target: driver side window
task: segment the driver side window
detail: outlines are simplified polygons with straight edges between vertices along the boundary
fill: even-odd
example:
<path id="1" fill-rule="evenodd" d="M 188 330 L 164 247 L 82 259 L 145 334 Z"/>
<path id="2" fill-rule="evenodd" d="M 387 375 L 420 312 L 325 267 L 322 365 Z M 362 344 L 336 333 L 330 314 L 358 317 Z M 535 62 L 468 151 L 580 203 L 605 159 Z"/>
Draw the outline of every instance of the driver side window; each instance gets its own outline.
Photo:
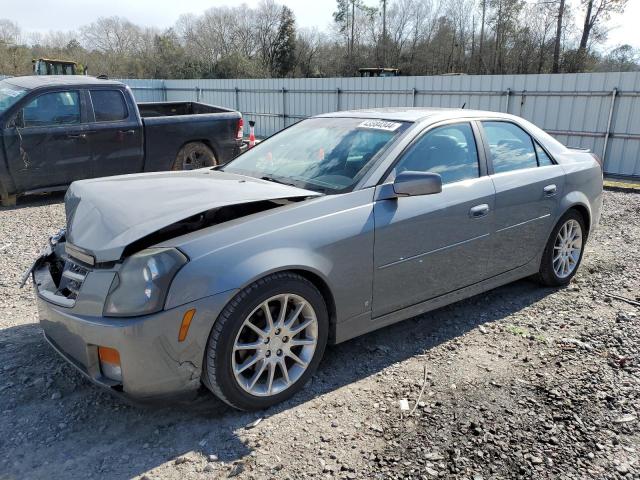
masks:
<path id="1" fill-rule="evenodd" d="M 393 170 L 392 178 L 403 171 L 429 172 L 441 174 L 443 184 L 479 177 L 479 163 L 477 149 L 473 132 L 470 123 L 460 123 L 433 128 L 412 144 Z"/>
<path id="2" fill-rule="evenodd" d="M 58 92 L 46 93 L 37 97 L 24 107 L 22 111 L 22 126 L 27 127 L 54 126 L 74 124 L 80 124 L 80 106 L 79 95 L 77 91 L 67 91 L 63 92 Z"/>

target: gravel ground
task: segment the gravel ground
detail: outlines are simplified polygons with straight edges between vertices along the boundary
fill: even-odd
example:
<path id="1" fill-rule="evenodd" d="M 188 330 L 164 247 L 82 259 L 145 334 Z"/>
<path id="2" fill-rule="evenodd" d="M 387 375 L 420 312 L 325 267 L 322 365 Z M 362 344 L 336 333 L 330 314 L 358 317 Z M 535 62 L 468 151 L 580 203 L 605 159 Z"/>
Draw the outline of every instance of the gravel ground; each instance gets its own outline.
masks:
<path id="1" fill-rule="evenodd" d="M 153 408 L 132 407 L 87 382 L 48 348 L 39 330 L 32 288 L 16 289 L 17 280 L 46 238 L 64 223 L 61 196 L 31 199 L 14 209 L 0 210 L 0 479 L 148 478 L 153 479 L 338 477 L 343 478 L 568 478 L 640 478 L 640 309 L 606 296 L 608 292 L 640 301 L 640 193 L 606 192 L 602 224 L 588 244 L 584 262 L 572 285 L 562 290 L 544 289 L 527 279 L 328 349 L 319 371 L 301 395 L 282 405 L 258 414 L 236 413 L 205 392 L 196 402 Z M 414 413 L 402 411 L 398 403 L 406 398 Z"/>

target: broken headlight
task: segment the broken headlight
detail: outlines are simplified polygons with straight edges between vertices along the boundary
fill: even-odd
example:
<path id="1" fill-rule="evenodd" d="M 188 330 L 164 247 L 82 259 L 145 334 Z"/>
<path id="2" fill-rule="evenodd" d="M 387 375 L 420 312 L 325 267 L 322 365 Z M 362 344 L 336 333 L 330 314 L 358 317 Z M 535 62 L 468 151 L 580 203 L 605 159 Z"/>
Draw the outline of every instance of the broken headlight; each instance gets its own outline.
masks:
<path id="1" fill-rule="evenodd" d="M 181 252 L 172 248 L 148 248 L 125 259 L 112 284 L 105 305 L 104 316 L 134 316 L 154 313 L 162 309 L 171 282 L 178 271 L 188 260 Z"/>

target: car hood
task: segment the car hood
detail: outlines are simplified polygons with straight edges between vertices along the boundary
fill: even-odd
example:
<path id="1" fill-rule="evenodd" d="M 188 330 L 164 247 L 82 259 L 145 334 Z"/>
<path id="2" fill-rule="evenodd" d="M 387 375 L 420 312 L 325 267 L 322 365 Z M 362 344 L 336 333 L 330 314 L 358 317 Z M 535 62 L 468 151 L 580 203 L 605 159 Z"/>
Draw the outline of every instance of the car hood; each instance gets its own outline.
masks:
<path id="1" fill-rule="evenodd" d="M 249 177 L 207 169 L 190 171 L 147 173 L 78 181 L 71 185 L 65 198 L 65 205 L 67 220 L 67 241 L 80 250 L 93 256 L 97 263 L 119 260 L 128 245 L 167 226 L 206 211 L 232 205 L 259 201 L 316 196 L 320 193 Z"/>

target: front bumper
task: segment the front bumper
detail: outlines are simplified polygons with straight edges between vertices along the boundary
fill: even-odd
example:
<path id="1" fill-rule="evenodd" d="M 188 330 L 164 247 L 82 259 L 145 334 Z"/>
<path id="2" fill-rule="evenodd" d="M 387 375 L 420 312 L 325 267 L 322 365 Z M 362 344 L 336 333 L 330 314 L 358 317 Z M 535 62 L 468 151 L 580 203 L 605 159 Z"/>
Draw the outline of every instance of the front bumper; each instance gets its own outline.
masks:
<path id="1" fill-rule="evenodd" d="M 210 331 L 222 308 L 235 292 L 231 291 L 209 297 L 178 307 L 146 316 L 126 318 L 112 318 L 78 313 L 76 307 L 61 306 L 50 301 L 40 285 L 46 284 L 48 272 L 46 266 L 34 271 L 35 287 L 38 293 L 38 309 L 40 321 L 46 339 L 60 355 L 94 383 L 139 401 L 161 397 L 189 395 L 196 392 L 200 385 L 203 358 Z M 122 382 L 109 379 L 101 372 L 98 354 L 98 346 L 110 347 L 119 351 L 122 373 Z M 178 334 L 184 313 L 191 308 L 197 309 L 187 336 L 184 342 L 178 342 Z"/>

